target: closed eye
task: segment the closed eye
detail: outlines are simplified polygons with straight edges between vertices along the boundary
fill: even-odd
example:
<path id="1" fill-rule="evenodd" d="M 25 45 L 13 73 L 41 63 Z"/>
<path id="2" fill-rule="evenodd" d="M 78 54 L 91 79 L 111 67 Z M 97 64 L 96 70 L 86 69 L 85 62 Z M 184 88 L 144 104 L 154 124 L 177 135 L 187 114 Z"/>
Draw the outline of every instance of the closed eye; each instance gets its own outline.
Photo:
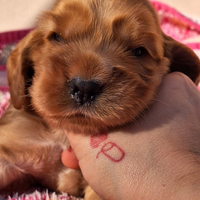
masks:
<path id="1" fill-rule="evenodd" d="M 145 52 L 145 48 L 141 47 L 137 47 L 139 48 L 136 48 L 132 50 L 131 51 L 132 55 L 136 57 L 138 57 L 142 56 Z"/>
<path id="2" fill-rule="evenodd" d="M 57 34 L 59 33 L 53 32 L 50 37 L 50 40 L 53 41 L 60 42 L 64 42 L 64 40 L 61 35 L 61 33 Z"/>

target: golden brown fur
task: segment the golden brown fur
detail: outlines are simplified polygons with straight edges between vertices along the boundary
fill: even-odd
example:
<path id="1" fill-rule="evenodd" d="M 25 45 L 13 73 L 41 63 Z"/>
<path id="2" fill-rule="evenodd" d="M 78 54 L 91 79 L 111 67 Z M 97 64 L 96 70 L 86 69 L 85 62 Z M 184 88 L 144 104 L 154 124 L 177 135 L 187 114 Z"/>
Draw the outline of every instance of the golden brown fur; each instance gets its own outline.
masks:
<path id="1" fill-rule="evenodd" d="M 6 180 L 0 188 L 4 190 L 15 179 L 23 176 L 32 177 L 40 181 L 41 173 L 46 181 L 43 185 L 50 188 L 68 192 L 77 195 L 81 194 L 68 186 L 72 180 L 77 184 L 74 188 L 82 190 L 84 183 L 78 184 L 77 179 L 66 173 L 70 178 L 63 178 L 61 174 L 69 169 L 64 169 L 60 161 L 60 153 L 65 145 L 65 137 L 61 130 L 70 131 L 85 134 L 97 134 L 128 123 L 136 119 L 152 102 L 155 97 L 156 91 L 164 75 L 173 71 L 180 71 L 189 76 L 197 84 L 199 80 L 200 63 L 193 51 L 164 34 L 161 29 L 155 12 L 148 0 L 59 0 L 51 11 L 44 13 L 39 20 L 38 27 L 23 39 L 12 53 L 7 64 L 8 76 L 12 105 L 8 110 L 0 122 L 0 158 L 4 164 L 3 170 L 0 167 L 0 179 Z M 90 84 L 90 92 L 78 94 L 74 85 L 74 80 L 81 80 L 85 91 L 85 85 Z M 56 187 L 57 182 L 61 184 L 65 189 Z M 91 194 L 87 199 L 95 199 Z M 54 165 L 53 169 L 49 169 L 49 165 Z M 95 90 L 91 89 L 95 84 Z"/>
<path id="2" fill-rule="evenodd" d="M 64 149 L 68 146 L 68 142 L 62 131 L 50 129 L 38 116 L 25 112 L 24 109 L 18 110 L 11 105 L 1 119 L 0 124 L 0 189 L 0 193 L 6 194 L 4 193 L 12 194 L 12 192 L 23 192 L 34 185 L 40 185 L 48 188 L 52 190 L 63 191 L 67 191 L 73 195 L 83 195 L 83 191 L 86 185 L 79 170 L 71 170 L 63 166 L 60 156 L 63 149 Z M 65 180 L 65 184 L 63 185 L 63 180 Z"/>

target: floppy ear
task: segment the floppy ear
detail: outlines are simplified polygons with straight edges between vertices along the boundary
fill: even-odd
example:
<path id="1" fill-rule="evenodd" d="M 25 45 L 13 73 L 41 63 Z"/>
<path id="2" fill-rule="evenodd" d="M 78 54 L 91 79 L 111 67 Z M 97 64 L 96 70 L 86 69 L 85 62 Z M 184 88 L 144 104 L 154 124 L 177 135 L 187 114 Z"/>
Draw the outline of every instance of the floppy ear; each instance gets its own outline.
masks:
<path id="1" fill-rule="evenodd" d="M 31 84 L 32 82 L 32 78 L 34 74 L 34 70 L 33 68 L 34 64 L 32 58 L 32 53 L 37 44 L 35 34 L 36 36 L 36 32 L 35 30 L 31 32 L 28 35 L 20 41 L 9 57 L 7 63 L 7 74 L 9 87 L 11 96 L 11 100 L 15 108 L 19 109 L 26 105 L 30 105 L 30 99 L 28 96 L 28 88 Z"/>
<path id="2" fill-rule="evenodd" d="M 188 47 L 187 46 L 176 41 L 170 37 L 165 35 L 164 36 L 165 42 L 164 46 L 165 56 L 169 58 L 170 62 L 170 72 L 172 72 L 176 71 L 181 72 L 185 74 L 196 84 L 198 84 L 200 80 L 200 61 L 196 54 Z"/>

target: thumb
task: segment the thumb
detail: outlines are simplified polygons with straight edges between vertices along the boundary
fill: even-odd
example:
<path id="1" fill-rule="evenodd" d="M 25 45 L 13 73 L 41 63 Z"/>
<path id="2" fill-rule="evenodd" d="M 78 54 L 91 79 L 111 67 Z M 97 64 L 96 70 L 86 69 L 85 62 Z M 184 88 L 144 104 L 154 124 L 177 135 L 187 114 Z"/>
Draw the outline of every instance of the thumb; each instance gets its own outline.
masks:
<path id="1" fill-rule="evenodd" d="M 75 169 L 79 169 L 79 165 L 78 160 L 72 148 L 71 149 L 71 145 L 68 149 L 63 151 L 61 155 L 61 159 L 63 164 L 68 168 Z"/>
<path id="2" fill-rule="evenodd" d="M 65 133 L 67 137 L 70 144 L 70 147 L 62 152 L 61 159 L 63 164 L 67 167 L 73 169 L 78 169 L 79 167 L 79 163 L 81 160 L 85 160 L 86 157 L 89 157 L 92 152 L 91 153 L 90 142 L 90 136 L 83 135 L 79 134 L 69 133 Z"/>

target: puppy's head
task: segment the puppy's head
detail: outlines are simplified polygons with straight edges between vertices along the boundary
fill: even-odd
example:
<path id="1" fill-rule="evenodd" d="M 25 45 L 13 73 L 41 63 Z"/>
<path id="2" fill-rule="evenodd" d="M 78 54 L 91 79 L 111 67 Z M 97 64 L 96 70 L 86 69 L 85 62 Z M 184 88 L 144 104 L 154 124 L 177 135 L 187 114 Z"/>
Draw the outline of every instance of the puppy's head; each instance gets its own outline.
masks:
<path id="1" fill-rule="evenodd" d="M 147 0 L 109 0 L 77 0 L 73 1 L 69 0 L 60 0 L 55 5 L 52 10 L 42 15 L 38 27 L 20 42 L 9 58 L 7 66 L 10 89 L 12 101 L 15 107 L 19 109 L 23 106 L 31 105 L 51 126 L 71 131 L 94 134 L 105 131 L 109 128 L 125 124 L 133 120 L 147 107 L 154 97 L 157 88 L 161 81 L 163 75 L 171 71 L 179 71 L 185 73 L 195 82 L 197 82 L 200 70 L 199 60 L 191 50 L 185 46 L 164 35 L 160 28 L 158 20 L 153 8 Z"/>

